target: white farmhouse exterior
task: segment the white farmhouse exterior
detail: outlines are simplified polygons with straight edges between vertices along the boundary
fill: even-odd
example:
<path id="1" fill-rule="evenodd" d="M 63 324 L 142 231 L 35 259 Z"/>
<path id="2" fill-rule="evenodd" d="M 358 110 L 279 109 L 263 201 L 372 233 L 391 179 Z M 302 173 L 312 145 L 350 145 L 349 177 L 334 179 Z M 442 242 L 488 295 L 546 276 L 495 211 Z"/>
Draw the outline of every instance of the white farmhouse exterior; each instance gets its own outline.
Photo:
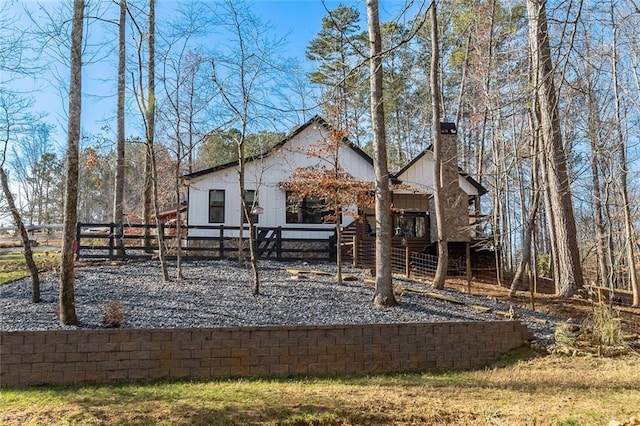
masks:
<path id="1" fill-rule="evenodd" d="M 291 174 L 296 168 L 310 166 L 322 163 L 322 159 L 309 154 L 311 148 L 330 136 L 327 124 L 322 118 L 315 116 L 268 152 L 247 162 L 245 166 L 245 187 L 257 200 L 261 212 L 257 217 L 256 227 L 306 228 L 327 229 L 327 238 L 335 228 L 333 224 L 301 222 L 292 220 L 291 214 L 287 215 L 287 192 L 281 188 L 281 184 L 290 180 Z M 240 227 L 242 216 L 242 212 L 238 178 L 237 162 L 210 168 L 183 176 L 188 182 L 188 214 L 189 236 L 199 237 L 212 235 L 214 230 L 191 228 L 195 226 L 211 226 Z M 339 152 L 340 165 L 355 178 L 367 181 L 374 181 L 373 159 L 358 148 L 345 141 Z M 345 215 L 343 219 L 344 227 L 352 222 L 353 218 Z M 295 238 L 305 238 L 299 233 L 288 237 Z M 211 211 L 218 208 L 218 214 Z"/>
<path id="2" fill-rule="evenodd" d="M 310 149 L 331 136 L 328 125 L 321 117 L 315 116 L 266 153 L 247 161 L 245 168 L 245 187 L 252 200 L 256 200 L 260 213 L 255 224 L 259 228 L 270 228 L 281 227 L 285 232 L 287 228 L 292 230 L 287 236 L 291 238 L 311 238 L 311 234 L 292 229 L 303 227 L 318 230 L 326 230 L 324 237 L 332 236 L 335 228 L 333 224 L 297 220 L 291 210 L 298 207 L 292 205 L 287 193 L 282 187 L 282 183 L 290 181 L 292 172 L 297 168 L 321 164 L 325 160 L 309 154 Z M 205 237 L 219 235 L 214 227 L 241 227 L 242 212 L 238 178 L 237 161 L 227 164 L 195 172 L 184 176 L 184 180 L 188 183 L 188 205 L 187 218 L 189 237 Z M 424 224 L 424 232 L 412 235 L 429 241 L 429 222 L 433 220 L 430 216 L 429 199 L 433 191 L 434 156 L 432 151 L 426 150 L 413 160 L 396 175 L 392 177 L 409 186 L 413 189 L 393 192 L 393 208 L 406 216 L 402 218 L 406 223 L 409 213 L 422 219 L 412 219 L 414 223 Z M 374 182 L 375 176 L 372 158 L 359 148 L 345 140 L 339 152 L 340 166 L 357 179 Z M 459 171 L 459 187 L 469 198 L 464 205 L 468 205 L 488 191 L 466 173 Z M 355 221 L 352 217 L 344 214 L 342 225 L 346 227 Z M 363 212 L 371 225 L 372 211 Z M 237 232 L 224 231 L 226 236 L 237 236 Z M 316 238 L 320 235 L 315 231 L 312 238 Z"/>

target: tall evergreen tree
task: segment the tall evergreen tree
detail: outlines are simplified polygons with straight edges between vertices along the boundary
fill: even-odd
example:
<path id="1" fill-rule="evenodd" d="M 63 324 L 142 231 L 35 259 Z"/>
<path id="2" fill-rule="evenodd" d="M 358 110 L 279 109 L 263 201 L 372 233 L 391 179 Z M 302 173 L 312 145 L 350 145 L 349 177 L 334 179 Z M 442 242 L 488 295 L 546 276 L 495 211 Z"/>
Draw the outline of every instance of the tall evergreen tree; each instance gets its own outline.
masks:
<path id="1" fill-rule="evenodd" d="M 310 80 L 323 88 L 323 100 L 326 104 L 323 109 L 327 111 L 341 111 L 336 124 L 338 128 L 352 128 L 351 140 L 360 146 L 361 138 L 358 125 L 366 111 L 367 105 L 364 98 L 366 91 L 366 69 L 360 65 L 364 57 L 362 52 L 366 49 L 364 42 L 364 36 L 360 28 L 360 14 L 355 7 L 341 5 L 329 12 L 322 20 L 322 27 L 317 36 L 309 44 L 306 51 L 307 58 L 317 63 L 317 69 L 309 74 Z"/>

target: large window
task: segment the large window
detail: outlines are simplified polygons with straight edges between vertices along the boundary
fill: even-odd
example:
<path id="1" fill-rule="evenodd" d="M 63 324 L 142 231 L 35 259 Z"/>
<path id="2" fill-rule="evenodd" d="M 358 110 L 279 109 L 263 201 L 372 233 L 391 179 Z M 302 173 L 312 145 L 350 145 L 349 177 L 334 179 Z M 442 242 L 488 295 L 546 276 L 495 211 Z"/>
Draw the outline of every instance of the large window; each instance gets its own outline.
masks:
<path id="1" fill-rule="evenodd" d="M 394 236 L 413 237 L 423 237 L 427 235 L 427 217 L 424 213 L 420 214 L 405 214 L 401 215 L 394 215 Z"/>
<path id="2" fill-rule="evenodd" d="M 209 223 L 224 223 L 225 217 L 225 190 L 209 190 Z"/>
<path id="3" fill-rule="evenodd" d="M 317 224 L 324 223 L 323 217 L 331 213 L 330 212 L 324 202 L 320 199 L 316 197 L 301 197 L 296 193 L 292 191 L 286 191 L 286 223 Z"/>
<path id="4" fill-rule="evenodd" d="M 245 190 L 245 202 L 250 212 L 256 212 L 259 206 L 258 202 L 257 193 L 255 190 Z M 250 214 L 253 224 L 258 223 L 259 218 L 259 214 Z M 243 219 L 243 223 L 249 223 L 245 214 L 244 213 L 244 209 L 241 208 L 241 212 Z"/>

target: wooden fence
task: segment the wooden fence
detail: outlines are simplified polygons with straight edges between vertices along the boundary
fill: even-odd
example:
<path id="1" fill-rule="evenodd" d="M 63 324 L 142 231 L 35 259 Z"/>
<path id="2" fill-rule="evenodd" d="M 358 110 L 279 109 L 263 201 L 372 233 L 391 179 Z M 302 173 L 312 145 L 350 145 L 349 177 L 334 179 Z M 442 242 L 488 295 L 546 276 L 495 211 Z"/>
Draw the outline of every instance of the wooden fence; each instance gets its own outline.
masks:
<path id="1" fill-rule="evenodd" d="M 183 258 L 190 259 L 214 260 L 237 257 L 241 250 L 247 256 L 249 252 L 249 235 L 246 226 L 242 231 L 243 239 L 239 238 L 240 226 L 182 226 L 179 238 L 176 225 L 161 224 L 159 231 L 155 224 L 130 224 L 120 225 L 113 223 L 77 223 L 75 251 L 78 259 L 98 258 L 119 259 L 148 259 L 158 257 L 158 231 L 167 250 L 167 259 L 176 259 L 179 244 Z M 327 237 L 331 230 L 306 227 L 255 227 L 255 238 L 258 255 L 262 259 L 293 260 L 330 260 L 335 258 L 335 238 Z M 204 235 L 194 237 L 192 230 Z"/>

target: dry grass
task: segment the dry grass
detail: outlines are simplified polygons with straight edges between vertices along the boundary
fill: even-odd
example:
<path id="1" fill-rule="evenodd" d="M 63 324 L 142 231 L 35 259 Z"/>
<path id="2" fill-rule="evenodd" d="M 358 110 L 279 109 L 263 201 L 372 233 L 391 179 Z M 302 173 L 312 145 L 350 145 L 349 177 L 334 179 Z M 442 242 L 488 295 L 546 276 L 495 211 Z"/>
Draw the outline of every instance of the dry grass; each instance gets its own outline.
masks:
<path id="1" fill-rule="evenodd" d="M 246 380 L 200 382 L 165 382 L 156 384 L 16 390 L 3 390 L 0 394 L 0 422 L 7 425 L 40 424 L 201 424 L 220 425 L 243 424 L 320 425 L 408 425 L 412 424 L 429 425 L 606 425 L 611 420 L 625 421 L 640 413 L 640 358 L 635 355 L 617 358 L 571 357 L 550 356 L 529 358 L 530 354 L 521 352 L 516 360 L 509 359 L 490 368 L 479 371 L 415 374 L 337 379 Z"/>
<path id="2" fill-rule="evenodd" d="M 23 252 L 14 251 L 9 252 L 0 253 L 0 285 L 25 277 L 29 276 L 29 274 L 24 257 Z M 55 251 L 35 251 L 33 254 L 36 264 L 40 270 L 50 269 L 59 263 L 59 252 Z"/>
<path id="3" fill-rule="evenodd" d="M 559 298 L 554 295 L 537 293 L 535 297 L 534 304 L 537 311 L 554 315 L 563 318 L 570 318 L 574 321 L 579 323 L 592 316 L 594 311 L 594 303 L 590 301 L 577 296 L 569 298 Z M 472 289 L 473 294 L 490 297 L 525 308 L 531 309 L 531 302 L 530 293 L 520 291 L 516 297 L 509 297 L 507 288 L 492 284 L 473 282 Z M 623 331 L 629 333 L 640 333 L 640 308 L 620 306 L 613 306 L 616 313 L 620 318 Z M 467 287 L 466 280 L 452 279 L 447 279 L 447 286 L 466 293 Z"/>

